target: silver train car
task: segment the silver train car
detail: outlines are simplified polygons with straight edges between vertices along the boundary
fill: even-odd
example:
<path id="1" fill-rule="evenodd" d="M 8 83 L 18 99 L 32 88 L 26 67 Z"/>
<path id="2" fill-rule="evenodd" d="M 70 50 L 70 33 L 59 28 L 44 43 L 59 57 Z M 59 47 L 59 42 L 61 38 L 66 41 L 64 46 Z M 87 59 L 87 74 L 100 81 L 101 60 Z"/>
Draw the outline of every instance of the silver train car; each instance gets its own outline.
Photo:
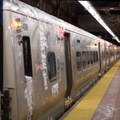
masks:
<path id="1" fill-rule="evenodd" d="M 120 55 L 120 49 L 116 46 L 87 32 L 68 23 L 57 18 L 42 11 L 38 9 L 21 2 L 17 0 L 4 0 L 0 2 L 0 42 L 0 88 L 1 96 L 0 98 L 2 102 L 0 102 L 1 118 L 3 120 L 55 120 L 74 102 L 91 86 L 95 83 L 97 79 L 101 76 L 119 59 Z"/>

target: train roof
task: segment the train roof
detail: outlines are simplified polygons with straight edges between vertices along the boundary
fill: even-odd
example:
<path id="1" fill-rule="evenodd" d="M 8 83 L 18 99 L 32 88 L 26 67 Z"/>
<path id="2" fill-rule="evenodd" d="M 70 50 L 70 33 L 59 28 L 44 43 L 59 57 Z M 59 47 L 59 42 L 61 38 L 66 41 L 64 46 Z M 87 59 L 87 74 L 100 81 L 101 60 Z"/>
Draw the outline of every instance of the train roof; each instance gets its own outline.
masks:
<path id="1" fill-rule="evenodd" d="M 27 4 L 17 0 L 3 0 L 3 9 L 6 10 L 10 10 L 15 12 L 19 14 L 25 15 L 26 17 L 30 17 L 37 20 L 46 22 L 52 24 L 56 24 L 54 25 L 60 26 L 67 30 L 69 30 L 73 32 L 78 33 L 83 35 L 88 36 L 93 39 L 96 39 L 101 40 L 99 39 L 103 40 L 102 39 L 94 35 L 79 28 L 75 26 L 60 19 L 45 12 L 35 7 L 33 7 Z"/>

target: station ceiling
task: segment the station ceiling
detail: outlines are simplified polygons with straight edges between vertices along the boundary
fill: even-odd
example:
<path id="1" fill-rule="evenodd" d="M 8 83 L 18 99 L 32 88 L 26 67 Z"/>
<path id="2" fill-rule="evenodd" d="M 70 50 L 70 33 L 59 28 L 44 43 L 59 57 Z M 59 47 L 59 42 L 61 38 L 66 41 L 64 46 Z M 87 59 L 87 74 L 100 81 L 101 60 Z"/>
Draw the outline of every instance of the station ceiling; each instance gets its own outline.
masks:
<path id="1" fill-rule="evenodd" d="M 90 1 L 90 2 L 95 8 L 98 12 L 102 18 L 108 26 L 119 39 L 120 39 L 120 1 Z M 105 39 L 109 41 L 115 43 L 113 44 L 118 44 L 116 40 L 114 40 L 110 34 L 93 18 L 85 9 L 80 6 L 79 8 L 81 12 L 80 13 L 78 16 L 79 16 L 78 20 L 78 24 L 84 29 L 87 31 L 88 31 Z"/>
<path id="2" fill-rule="evenodd" d="M 84 7 L 77 1 L 79 0 L 33 0 L 20 0 L 27 3 L 44 11 L 68 22 L 85 30 L 95 35 L 107 40 L 108 41 L 120 46 L 120 43 L 119 43 L 115 40 L 113 38 L 96 20 L 92 17 L 88 11 L 84 9 Z M 120 41 L 120 1 L 89 1 L 95 8 L 101 16 L 102 18 L 108 26 L 119 39 Z"/>

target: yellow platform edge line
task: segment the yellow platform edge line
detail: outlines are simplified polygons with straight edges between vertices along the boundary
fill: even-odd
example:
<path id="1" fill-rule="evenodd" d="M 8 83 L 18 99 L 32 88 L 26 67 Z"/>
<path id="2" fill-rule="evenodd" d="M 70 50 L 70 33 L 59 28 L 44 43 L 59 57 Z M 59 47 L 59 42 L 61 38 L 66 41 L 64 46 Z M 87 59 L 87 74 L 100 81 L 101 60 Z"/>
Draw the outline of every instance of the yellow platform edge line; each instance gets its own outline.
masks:
<path id="1" fill-rule="evenodd" d="M 66 106 L 68 106 L 74 101 L 72 100 L 66 100 L 65 103 Z"/>
<path id="2" fill-rule="evenodd" d="M 97 84 L 83 99 L 64 119 L 65 120 L 89 120 L 91 119 L 99 104 L 103 97 L 111 82 L 118 69 L 120 65 L 120 60 L 106 73 L 108 74 L 105 74 Z"/>

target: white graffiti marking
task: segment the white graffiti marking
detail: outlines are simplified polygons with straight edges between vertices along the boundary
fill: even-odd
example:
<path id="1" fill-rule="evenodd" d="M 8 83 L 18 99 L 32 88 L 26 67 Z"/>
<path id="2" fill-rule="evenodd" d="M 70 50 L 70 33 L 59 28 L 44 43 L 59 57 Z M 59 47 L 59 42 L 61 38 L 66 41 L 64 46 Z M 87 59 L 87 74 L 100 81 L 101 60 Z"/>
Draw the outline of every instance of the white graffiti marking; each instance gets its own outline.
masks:
<path id="1" fill-rule="evenodd" d="M 26 76 L 25 75 L 26 83 L 26 87 L 24 91 L 24 94 L 27 101 L 28 111 L 29 112 L 27 118 L 27 120 L 31 120 L 32 118 L 31 119 L 33 107 L 33 82 L 32 77 Z"/>
<path id="2" fill-rule="evenodd" d="M 44 89 L 47 90 L 48 88 L 48 84 L 47 80 L 48 80 L 47 74 L 46 70 L 47 72 L 47 62 L 46 58 L 45 49 L 48 48 L 47 43 L 46 37 L 44 35 L 43 27 L 41 24 L 39 30 L 40 28 L 40 45 L 41 53 L 41 57 L 42 61 L 41 59 L 42 67 L 42 72 L 44 83 Z"/>
<path id="3" fill-rule="evenodd" d="M 59 86 L 57 82 L 56 84 L 52 86 L 52 96 L 54 96 L 58 94 L 58 90 Z"/>

